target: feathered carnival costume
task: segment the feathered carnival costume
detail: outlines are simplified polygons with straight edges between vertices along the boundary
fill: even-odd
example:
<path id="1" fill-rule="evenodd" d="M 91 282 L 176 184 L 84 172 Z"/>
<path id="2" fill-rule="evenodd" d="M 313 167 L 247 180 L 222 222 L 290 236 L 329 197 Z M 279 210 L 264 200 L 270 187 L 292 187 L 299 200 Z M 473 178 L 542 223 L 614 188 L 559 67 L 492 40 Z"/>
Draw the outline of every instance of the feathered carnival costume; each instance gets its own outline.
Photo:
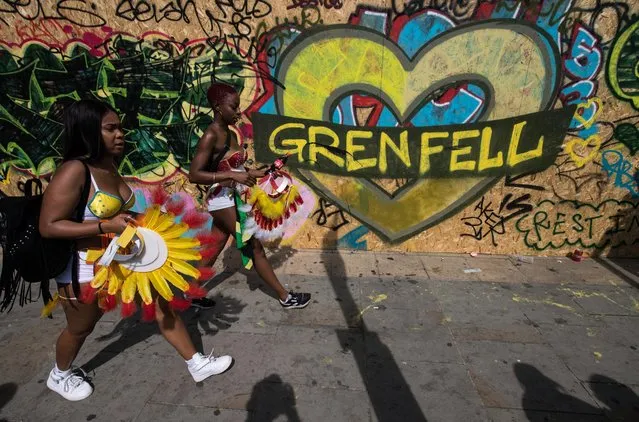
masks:
<path id="1" fill-rule="evenodd" d="M 284 157 L 277 160 L 270 166 L 265 175 L 251 188 L 238 184 L 235 190 L 235 197 L 237 212 L 237 218 L 235 238 L 237 246 L 241 252 L 244 267 L 250 269 L 253 265 L 251 251 L 247 246 L 249 240 L 253 237 L 266 242 L 272 241 L 282 238 L 286 230 L 291 224 L 295 224 L 298 218 L 304 218 L 299 211 L 301 206 L 304 202 L 298 189 L 293 183 L 292 177 L 286 172 L 282 170 L 288 158 Z"/>
<path id="2" fill-rule="evenodd" d="M 195 282 L 184 278 L 206 280 L 215 275 L 210 267 L 197 268 L 190 263 L 210 257 L 216 252 L 211 245 L 215 244 L 214 236 L 207 229 L 191 235 L 194 230 L 202 227 L 211 218 L 208 214 L 198 212 L 194 209 L 186 211 L 185 202 L 177 193 L 170 197 L 161 187 L 152 192 L 151 204 L 136 220 L 137 225 L 129 225 L 121 235 L 106 237 L 102 249 L 90 249 L 87 254 L 87 263 L 94 263 L 94 279 L 82 288 L 80 298 L 85 304 L 96 300 L 104 311 L 114 310 L 120 301 L 123 318 L 136 313 L 136 295 L 142 304 L 142 320 L 151 322 L 155 317 L 155 298 L 162 297 L 175 310 L 188 310 L 192 299 L 206 296 L 206 291 Z M 47 316 L 57 304 L 57 295 L 42 311 L 42 316 Z M 172 290 L 180 291 L 182 297 L 176 296 Z"/>

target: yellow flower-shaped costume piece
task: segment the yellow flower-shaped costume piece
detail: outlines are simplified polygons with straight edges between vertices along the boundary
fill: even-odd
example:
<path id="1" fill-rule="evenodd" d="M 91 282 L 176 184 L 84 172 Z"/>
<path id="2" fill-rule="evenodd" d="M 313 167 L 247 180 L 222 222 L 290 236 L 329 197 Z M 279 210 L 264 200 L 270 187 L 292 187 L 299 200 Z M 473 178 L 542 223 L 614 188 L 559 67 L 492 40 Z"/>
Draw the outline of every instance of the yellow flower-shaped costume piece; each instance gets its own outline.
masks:
<path id="1" fill-rule="evenodd" d="M 193 238 L 187 233 L 207 221 L 207 215 L 191 211 L 183 216 L 181 222 L 177 222 L 178 216 L 170 212 L 163 212 L 161 204 L 165 202 L 166 196 L 159 195 L 162 200 L 146 209 L 146 212 L 138 217 L 136 225 L 130 225 L 120 236 L 115 236 L 107 247 L 99 250 L 89 250 L 86 263 L 95 263 L 95 272 L 93 280 L 82 288 L 80 299 L 85 303 L 93 302 L 97 298 L 102 309 L 108 311 L 114 309 L 120 301 L 122 314 L 126 318 L 136 312 L 136 296 L 140 298 L 143 310 L 141 319 L 148 321 L 155 319 L 155 300 L 158 296 L 168 302 L 173 309 L 184 310 L 190 306 L 191 299 L 205 296 L 207 292 L 195 282 L 188 282 L 185 278 L 204 280 L 213 276 L 213 271 L 210 267 L 198 268 L 191 263 L 200 261 L 210 250 L 206 251 L 207 239 L 211 240 L 210 233 L 202 232 Z M 52 306 L 43 311 L 43 316 L 52 311 Z M 181 292 L 184 298 L 175 295 L 174 290 Z"/>

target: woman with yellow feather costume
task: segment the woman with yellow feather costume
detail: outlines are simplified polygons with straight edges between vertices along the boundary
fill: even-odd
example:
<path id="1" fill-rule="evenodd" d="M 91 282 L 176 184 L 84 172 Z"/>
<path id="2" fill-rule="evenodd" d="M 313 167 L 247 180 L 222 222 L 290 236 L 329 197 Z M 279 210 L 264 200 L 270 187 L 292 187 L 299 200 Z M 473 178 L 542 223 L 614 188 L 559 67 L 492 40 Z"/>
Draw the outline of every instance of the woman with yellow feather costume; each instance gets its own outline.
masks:
<path id="1" fill-rule="evenodd" d="M 56 342 L 56 363 L 47 380 L 47 386 L 68 400 L 77 401 L 87 397 L 94 391 L 83 372 L 74 370 L 71 366 L 86 338 L 92 331 L 105 310 L 113 309 L 121 300 L 123 316 L 134 314 L 136 296 L 141 297 L 144 320 L 156 320 L 162 334 L 186 361 L 188 370 L 196 382 L 226 371 L 233 362 L 230 356 L 205 356 L 197 352 L 182 321 L 174 310 L 188 307 L 189 301 L 174 296 L 171 286 L 191 297 L 203 296 L 205 292 L 194 283 L 189 284 L 184 278 L 210 278 L 211 270 L 199 270 L 188 262 L 199 260 L 210 251 L 202 247 L 211 242 L 211 234 L 203 234 L 193 238 L 185 237 L 188 230 L 202 225 L 205 220 L 195 212 L 186 213 L 178 223 L 175 217 L 183 211 L 159 190 L 154 196 L 154 204 L 137 221 L 125 212 L 133 206 L 136 197 L 117 172 L 115 162 L 125 149 L 124 135 L 118 114 L 105 103 L 83 99 L 71 105 L 64 111 L 65 145 L 64 160 L 45 192 L 40 217 L 40 234 L 47 238 L 74 239 L 76 251 L 65 272 L 56 278 L 58 289 L 57 299 L 61 302 L 68 323 Z M 84 208 L 82 222 L 74 222 L 71 217 L 79 206 Z M 80 195 L 84 190 L 87 171 L 90 178 L 89 196 Z"/>

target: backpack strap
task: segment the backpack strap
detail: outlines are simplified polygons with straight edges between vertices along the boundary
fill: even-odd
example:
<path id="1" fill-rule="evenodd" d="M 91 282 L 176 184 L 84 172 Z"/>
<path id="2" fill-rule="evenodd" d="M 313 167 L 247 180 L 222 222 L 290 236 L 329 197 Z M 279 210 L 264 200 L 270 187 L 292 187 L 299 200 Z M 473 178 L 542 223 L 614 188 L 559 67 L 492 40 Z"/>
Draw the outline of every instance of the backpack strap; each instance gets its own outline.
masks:
<path id="1" fill-rule="evenodd" d="M 38 178 L 32 178 L 23 182 L 18 182 L 18 187 L 23 193 L 26 198 L 30 198 L 38 195 L 42 195 L 43 191 L 42 181 Z"/>
<path id="2" fill-rule="evenodd" d="M 81 161 L 85 169 L 85 180 L 81 196 L 74 215 L 73 220 L 74 221 L 79 223 L 83 221 L 84 214 L 84 210 L 87 204 L 92 181 L 91 183 L 91 174 L 87 164 L 83 161 Z M 72 286 L 75 296 L 79 297 L 80 293 L 79 276 L 78 272 L 79 270 L 79 258 L 77 248 L 77 242 L 73 240 L 72 255 Z"/>

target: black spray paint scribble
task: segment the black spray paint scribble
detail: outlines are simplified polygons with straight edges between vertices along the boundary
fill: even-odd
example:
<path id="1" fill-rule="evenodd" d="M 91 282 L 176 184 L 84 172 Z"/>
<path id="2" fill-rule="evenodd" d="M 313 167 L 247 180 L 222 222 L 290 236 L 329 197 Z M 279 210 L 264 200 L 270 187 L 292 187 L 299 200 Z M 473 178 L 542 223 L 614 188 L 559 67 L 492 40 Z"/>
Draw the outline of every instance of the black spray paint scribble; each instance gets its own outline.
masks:
<path id="1" fill-rule="evenodd" d="M 323 7 L 328 10 L 333 9 L 342 9 L 344 2 L 343 0 L 290 0 L 290 3 L 287 7 L 287 11 L 295 8 L 316 7 Z"/>
<path id="2" fill-rule="evenodd" d="M 396 0 L 392 0 L 391 6 L 392 10 L 395 15 L 411 15 L 428 8 L 440 11 L 452 17 L 460 19 L 468 18 L 474 14 L 479 4 L 479 0 Z"/>
<path id="3" fill-rule="evenodd" d="M 107 21 L 98 13 L 96 0 L 58 0 L 53 7 L 47 5 L 43 5 L 44 0 L 0 0 L 0 24 L 9 25 L 7 18 L 11 17 L 31 21 L 38 19 L 48 19 L 65 21 L 81 27 L 100 27 L 105 25 Z"/>
<path id="4" fill-rule="evenodd" d="M 316 217 L 316 224 L 319 226 L 324 227 L 328 226 L 331 230 L 336 231 L 340 228 L 350 223 L 350 221 L 346 218 L 346 214 L 339 207 L 327 200 L 320 197 L 318 203 L 318 208 L 312 215 L 312 217 Z"/>
<path id="5" fill-rule="evenodd" d="M 275 17 L 273 26 L 269 27 L 264 19 L 272 14 L 273 7 L 269 1 L 263 0 L 248 1 L 244 0 L 216 0 L 199 4 L 196 0 L 162 0 L 158 1 L 146 0 L 120 0 L 115 13 L 117 17 L 130 21 L 151 22 L 161 23 L 167 21 L 198 25 L 206 36 L 208 45 L 220 56 L 226 53 L 240 59 L 234 64 L 246 69 L 253 66 L 264 60 L 259 57 L 265 52 L 268 67 L 275 67 L 280 53 L 278 49 L 268 45 L 266 34 L 278 27 L 291 27 L 306 29 L 323 23 L 318 5 L 311 5 L 300 8 L 299 15 L 281 18 Z M 267 72 L 260 72 L 254 78 L 273 78 Z M 279 48 L 283 48 L 283 43 L 278 43 Z"/>
<path id="6" fill-rule="evenodd" d="M 461 237 L 470 237 L 480 241 L 490 236 L 491 241 L 493 246 L 497 246 L 496 237 L 506 233 L 506 223 L 510 220 L 518 216 L 531 212 L 534 209 L 530 203 L 531 195 L 527 194 L 522 195 L 515 198 L 512 193 L 508 193 L 502 200 L 497 210 L 494 210 L 491 202 L 486 203 L 484 196 L 474 208 L 475 215 L 468 217 L 464 217 L 460 220 L 470 229 L 471 233 L 462 233 Z"/>

